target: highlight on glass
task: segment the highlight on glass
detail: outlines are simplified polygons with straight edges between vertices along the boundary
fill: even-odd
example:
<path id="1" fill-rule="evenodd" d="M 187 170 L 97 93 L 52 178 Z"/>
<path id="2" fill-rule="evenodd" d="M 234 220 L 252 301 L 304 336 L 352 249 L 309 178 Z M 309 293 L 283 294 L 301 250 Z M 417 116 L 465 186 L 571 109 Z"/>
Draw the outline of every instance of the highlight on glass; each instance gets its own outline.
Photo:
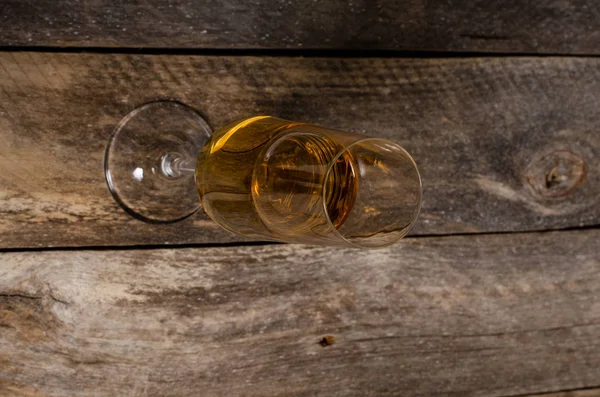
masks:
<path id="1" fill-rule="evenodd" d="M 121 121 L 110 138 L 105 155 L 105 177 L 113 198 L 131 215 L 146 222 L 167 223 L 179 221 L 196 212 L 200 207 L 220 226 L 234 233 L 256 240 L 369 248 L 379 248 L 395 243 L 407 234 L 417 219 L 422 199 L 421 181 L 416 164 L 408 152 L 399 145 L 391 141 L 268 116 L 257 116 L 231 122 L 213 132 L 201 116 L 193 109 L 174 101 L 158 101 L 139 106 Z"/>

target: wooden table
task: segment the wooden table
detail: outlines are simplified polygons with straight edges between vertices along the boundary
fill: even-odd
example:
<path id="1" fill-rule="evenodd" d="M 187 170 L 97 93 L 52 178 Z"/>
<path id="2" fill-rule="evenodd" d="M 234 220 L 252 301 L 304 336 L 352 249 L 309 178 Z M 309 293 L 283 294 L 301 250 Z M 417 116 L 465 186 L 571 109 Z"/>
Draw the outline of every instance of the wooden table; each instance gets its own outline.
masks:
<path id="1" fill-rule="evenodd" d="M 0 345 L 0 396 L 452 396 L 600 396 L 600 334 L 600 58 L 600 8 L 592 0 L 486 2 L 449 0 L 301 1 L 251 0 L 113 2 L 105 0 L 4 0 L 0 6 Z M 371 251 L 247 242 L 222 230 L 201 213 L 173 225 L 151 225 L 128 217 L 113 200 L 103 179 L 103 150 L 118 120 L 138 105 L 156 99 L 175 99 L 199 109 L 213 127 L 239 117 L 267 114 L 393 139 L 413 153 L 424 178 L 423 211 L 411 235 L 393 248 Z"/>

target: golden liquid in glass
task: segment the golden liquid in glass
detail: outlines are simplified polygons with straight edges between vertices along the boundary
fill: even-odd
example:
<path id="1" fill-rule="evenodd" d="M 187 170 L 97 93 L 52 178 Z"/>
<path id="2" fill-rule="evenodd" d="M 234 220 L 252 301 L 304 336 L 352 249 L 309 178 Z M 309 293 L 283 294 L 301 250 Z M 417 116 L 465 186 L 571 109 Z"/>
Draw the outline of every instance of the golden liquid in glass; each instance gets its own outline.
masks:
<path id="1" fill-rule="evenodd" d="M 259 116 L 228 124 L 214 133 L 209 143 L 200 154 L 196 170 L 196 181 L 203 208 L 217 222 L 231 231 L 256 238 L 275 237 L 273 230 L 281 230 L 290 235 L 306 233 L 325 223 L 327 216 L 335 228 L 339 228 L 350 213 L 357 194 L 358 184 L 355 161 L 348 152 L 344 152 L 336 159 L 328 174 L 327 169 L 341 149 L 319 127 L 265 116 Z"/>

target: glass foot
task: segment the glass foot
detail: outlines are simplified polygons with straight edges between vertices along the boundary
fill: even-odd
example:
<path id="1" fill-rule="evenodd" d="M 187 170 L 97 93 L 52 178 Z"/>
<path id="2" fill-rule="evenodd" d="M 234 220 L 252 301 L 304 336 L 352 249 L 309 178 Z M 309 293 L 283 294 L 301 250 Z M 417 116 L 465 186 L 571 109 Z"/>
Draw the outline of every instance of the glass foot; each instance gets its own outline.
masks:
<path id="1" fill-rule="evenodd" d="M 112 195 L 125 211 L 137 218 L 151 223 L 169 223 L 178 221 L 191 215 L 198 210 L 200 204 L 196 190 L 194 172 L 198 154 L 213 134 L 208 124 L 194 109 L 175 101 L 157 101 L 142 105 L 131 112 L 120 122 L 111 136 L 105 154 L 105 178 Z"/>

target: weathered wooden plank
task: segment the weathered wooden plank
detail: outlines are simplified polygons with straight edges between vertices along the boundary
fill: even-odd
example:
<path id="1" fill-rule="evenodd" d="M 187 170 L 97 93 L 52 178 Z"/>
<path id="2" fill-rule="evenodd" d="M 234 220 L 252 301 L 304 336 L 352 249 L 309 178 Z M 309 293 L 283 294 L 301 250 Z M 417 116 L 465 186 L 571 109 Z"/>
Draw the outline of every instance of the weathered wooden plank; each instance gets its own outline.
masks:
<path id="1" fill-rule="evenodd" d="M 552 53 L 598 53 L 600 49 L 600 10 L 593 0 L 537 1 L 518 0 L 509 2 L 442 0 L 431 1 L 413 0 L 399 2 L 393 0 L 301 1 L 273 0 L 221 0 L 209 2 L 182 0 L 155 0 L 137 3 L 102 0 L 69 0 L 58 2 L 47 0 L 4 0 L 1 5 L 0 46 L 77 46 L 179 48 L 358 49 L 519 52 Z"/>
<path id="2" fill-rule="evenodd" d="M 18 394 L 84 396 L 93 391 L 95 396 L 132 395 L 165 396 L 247 396 L 507 396 L 600 386 L 600 254 L 597 248 L 600 230 L 589 230 L 521 234 L 411 238 L 391 248 L 374 252 L 285 245 L 219 248 L 98 251 L 54 251 L 3 253 L 0 258 L 0 387 Z M 334 344 L 324 347 L 318 343 L 326 335 L 336 338 Z"/>
<path id="3" fill-rule="evenodd" d="M 232 242 L 235 237 L 215 226 L 203 213 L 171 226 L 149 225 L 128 217 L 111 198 L 103 180 L 103 153 L 108 138 L 117 122 L 134 107 L 154 99 L 174 98 L 202 110 L 211 125 L 218 126 L 235 118 L 266 114 L 389 138 L 403 144 L 414 156 L 421 170 L 424 186 L 424 206 L 415 234 L 441 234 L 531 230 L 598 225 L 600 218 L 600 116 L 597 94 L 600 90 L 600 60 L 591 58 L 415 59 L 349 59 L 225 57 L 12 53 L 0 54 L 0 204 L 0 247 L 13 247 Z"/>

